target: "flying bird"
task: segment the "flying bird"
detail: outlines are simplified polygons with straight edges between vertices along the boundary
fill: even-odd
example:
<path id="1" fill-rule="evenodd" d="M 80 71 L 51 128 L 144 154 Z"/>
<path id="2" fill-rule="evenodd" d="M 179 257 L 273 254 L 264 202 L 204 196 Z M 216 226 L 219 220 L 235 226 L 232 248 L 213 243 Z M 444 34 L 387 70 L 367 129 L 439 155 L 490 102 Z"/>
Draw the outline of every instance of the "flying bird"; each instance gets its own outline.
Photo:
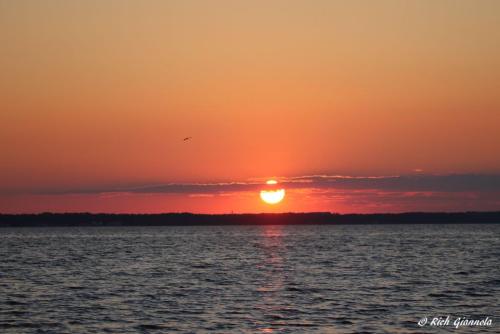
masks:
<path id="1" fill-rule="evenodd" d="M 191 139 L 193 137 L 189 136 L 191 137 L 186 137 L 182 140 L 184 141 L 187 141 Z"/>

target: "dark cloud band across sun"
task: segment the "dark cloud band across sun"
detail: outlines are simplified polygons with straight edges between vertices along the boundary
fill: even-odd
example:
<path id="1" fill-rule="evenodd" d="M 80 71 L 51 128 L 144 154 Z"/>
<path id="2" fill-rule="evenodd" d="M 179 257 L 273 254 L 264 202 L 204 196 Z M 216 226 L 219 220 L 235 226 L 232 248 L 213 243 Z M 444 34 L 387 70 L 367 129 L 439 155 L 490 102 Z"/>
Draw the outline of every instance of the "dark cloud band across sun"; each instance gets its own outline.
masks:
<path id="1" fill-rule="evenodd" d="M 286 190 L 286 199 L 272 207 L 263 203 L 259 198 L 259 191 L 267 186 L 264 178 L 256 178 L 243 181 L 191 183 L 120 184 L 103 186 L 44 188 L 11 191 L 3 190 L 0 194 L 0 211 L 14 213 L 51 211 L 58 212 L 124 212 L 151 213 L 186 211 L 212 213 L 237 212 L 323 211 L 347 213 L 352 212 L 368 213 L 373 212 L 436 211 L 467 211 L 498 210 L 500 206 L 500 174 L 457 174 L 437 175 L 420 173 L 411 175 L 383 176 L 307 175 L 276 178 L 279 187 Z"/>
<path id="2" fill-rule="evenodd" d="M 500 191 L 500 175 L 470 174 L 450 174 L 448 175 L 409 175 L 387 176 L 354 176 L 332 175 L 315 175 L 278 178 L 282 187 L 289 189 L 350 189 L 355 190 L 368 189 L 386 191 L 424 191 L 447 192 L 495 192 Z M 41 189 L 28 191 L 32 194 L 48 195 L 79 194 L 120 193 L 154 193 L 177 194 L 214 194 L 226 192 L 233 192 L 256 191 L 262 188 L 263 182 L 252 180 L 251 181 L 200 183 L 160 183 L 152 185 L 112 186 L 58 189 Z"/>

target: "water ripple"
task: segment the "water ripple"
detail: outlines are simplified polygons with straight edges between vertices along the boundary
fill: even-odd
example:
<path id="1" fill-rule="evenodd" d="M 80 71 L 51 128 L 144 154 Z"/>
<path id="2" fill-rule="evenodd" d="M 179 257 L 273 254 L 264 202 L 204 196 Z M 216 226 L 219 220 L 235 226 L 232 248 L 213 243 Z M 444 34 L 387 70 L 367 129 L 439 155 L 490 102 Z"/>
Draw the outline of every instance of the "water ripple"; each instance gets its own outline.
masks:
<path id="1" fill-rule="evenodd" d="M 493 225 L 427 225 L 423 226 L 261 226 L 64 228 L 26 229 L 0 229 L 0 333 L 186 333 L 203 332 L 226 333 L 422 333 L 416 322 L 422 317 L 443 316 L 489 317 L 494 319 L 494 327 L 466 328 L 472 332 L 497 333 L 498 329 L 500 287 L 499 272 L 500 227 Z M 451 328 L 432 328 L 433 332 L 452 331 Z"/>

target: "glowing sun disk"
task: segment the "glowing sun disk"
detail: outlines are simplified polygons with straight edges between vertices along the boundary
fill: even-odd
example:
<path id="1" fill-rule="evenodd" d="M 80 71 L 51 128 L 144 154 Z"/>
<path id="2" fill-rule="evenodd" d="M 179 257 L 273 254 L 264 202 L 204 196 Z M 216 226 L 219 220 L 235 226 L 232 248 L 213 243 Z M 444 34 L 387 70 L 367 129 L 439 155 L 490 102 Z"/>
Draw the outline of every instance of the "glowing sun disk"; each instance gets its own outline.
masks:
<path id="1" fill-rule="evenodd" d="M 279 189 L 277 190 L 261 190 L 260 192 L 260 196 L 263 201 L 268 204 L 276 204 L 282 201 L 285 195 L 285 190 L 283 189 Z"/>

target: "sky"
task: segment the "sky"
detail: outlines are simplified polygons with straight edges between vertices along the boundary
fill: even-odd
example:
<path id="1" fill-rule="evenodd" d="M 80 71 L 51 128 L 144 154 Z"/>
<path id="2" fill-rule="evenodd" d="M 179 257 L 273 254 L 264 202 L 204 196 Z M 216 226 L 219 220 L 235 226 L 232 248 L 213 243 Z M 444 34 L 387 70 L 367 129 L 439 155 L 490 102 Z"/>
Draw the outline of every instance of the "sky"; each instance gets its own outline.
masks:
<path id="1" fill-rule="evenodd" d="M 483 0 L 357 1 L 295 0 L 244 1 L 232 0 L 56 1 L 0 0 L 0 212 L 13 213 L 54 211 L 59 212 L 268 212 L 295 211 L 374 212 L 500 210 L 500 2 Z M 271 206 L 259 200 L 259 191 L 267 179 L 275 178 L 286 191 L 284 202 Z"/>

